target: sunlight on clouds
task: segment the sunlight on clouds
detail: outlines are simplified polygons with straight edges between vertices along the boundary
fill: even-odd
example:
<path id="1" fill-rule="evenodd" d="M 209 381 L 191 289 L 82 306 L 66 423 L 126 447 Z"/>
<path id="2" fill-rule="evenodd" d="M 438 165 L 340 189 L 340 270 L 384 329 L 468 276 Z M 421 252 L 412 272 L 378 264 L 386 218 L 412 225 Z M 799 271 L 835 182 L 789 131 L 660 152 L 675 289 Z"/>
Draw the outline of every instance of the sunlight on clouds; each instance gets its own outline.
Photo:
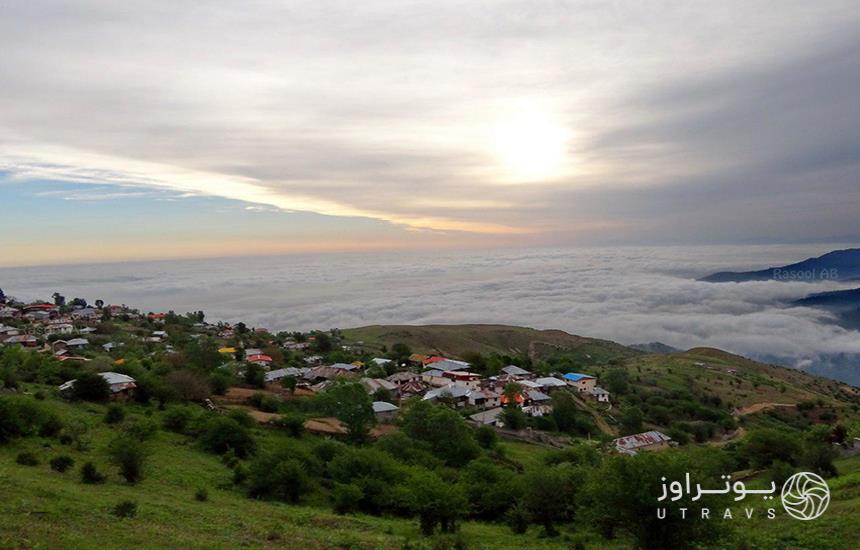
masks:
<path id="1" fill-rule="evenodd" d="M 513 182 L 529 182 L 551 179 L 562 175 L 567 161 L 567 146 L 570 139 L 570 132 L 559 124 L 558 117 L 534 104 L 525 104 L 502 115 L 496 125 L 494 132 L 494 144 L 496 157 L 507 173 L 506 180 Z"/>
<path id="2" fill-rule="evenodd" d="M 506 225 L 471 221 L 437 216 L 408 216 L 382 211 L 361 209 L 346 204 L 299 194 L 292 194 L 267 187 L 254 178 L 192 170 L 157 163 L 97 154 L 64 147 L 33 144 L 2 147 L 0 157 L 5 159 L 0 165 L 0 170 L 8 172 L 17 180 L 49 180 L 96 184 L 108 184 L 152 188 L 178 192 L 192 196 L 207 195 L 273 207 L 286 212 L 310 212 L 332 216 L 369 218 L 423 230 L 467 232 L 485 234 L 527 234 L 530 230 Z"/>

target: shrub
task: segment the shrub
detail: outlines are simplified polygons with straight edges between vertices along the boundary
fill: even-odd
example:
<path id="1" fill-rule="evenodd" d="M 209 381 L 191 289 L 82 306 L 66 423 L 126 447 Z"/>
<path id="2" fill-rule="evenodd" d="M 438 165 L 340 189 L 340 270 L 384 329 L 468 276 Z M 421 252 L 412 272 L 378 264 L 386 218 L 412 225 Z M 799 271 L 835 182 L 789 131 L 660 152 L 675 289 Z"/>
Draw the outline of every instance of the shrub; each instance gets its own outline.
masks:
<path id="1" fill-rule="evenodd" d="M 30 452 L 20 452 L 16 458 L 16 462 L 21 465 L 32 466 L 38 466 L 39 462 L 38 458 L 34 454 Z"/>
<path id="2" fill-rule="evenodd" d="M 63 428 L 63 421 L 56 415 L 51 413 L 45 417 L 39 429 L 39 435 L 43 437 L 54 437 L 58 435 Z"/>
<path id="3" fill-rule="evenodd" d="M 196 500 L 200 502 L 203 502 L 208 501 L 208 493 L 207 489 L 203 488 L 198 488 L 194 495 Z"/>
<path id="4" fill-rule="evenodd" d="M 104 418 L 104 422 L 107 424 L 117 424 L 123 421 L 126 415 L 125 411 L 121 405 L 115 403 L 110 405 L 109 405 Z"/>
<path id="5" fill-rule="evenodd" d="M 494 429 L 490 426 L 482 425 L 475 432 L 475 439 L 480 446 L 485 449 L 490 449 L 496 446 L 498 437 Z"/>
<path id="6" fill-rule="evenodd" d="M 334 511 L 339 514 L 344 514 L 354 512 L 358 510 L 360 501 L 363 497 L 363 493 L 360 487 L 354 484 L 346 484 L 336 483 L 332 494 L 333 506 Z"/>
<path id="7" fill-rule="evenodd" d="M 109 444 L 108 451 L 111 461 L 115 465 L 119 467 L 121 476 L 128 482 L 133 484 L 141 480 L 143 476 L 143 467 L 146 456 L 146 451 L 142 443 L 136 438 L 128 436 L 119 436 Z"/>
<path id="8" fill-rule="evenodd" d="M 277 412 L 280 406 L 280 400 L 271 395 L 265 394 L 261 392 L 257 392 L 247 399 L 247 402 L 254 407 L 264 412 L 272 413 Z"/>
<path id="9" fill-rule="evenodd" d="M 101 484 L 106 480 L 106 476 L 98 471 L 94 464 L 91 462 L 86 462 L 82 467 L 80 472 L 81 474 L 81 481 L 86 484 Z"/>
<path id="10" fill-rule="evenodd" d="M 191 423 L 195 416 L 195 412 L 193 408 L 188 406 L 174 406 L 167 410 L 163 417 L 163 424 L 164 428 L 170 431 L 178 433 L 186 433 Z"/>
<path id="11" fill-rule="evenodd" d="M 46 399 L 46 395 L 44 391 L 40 390 L 37 390 L 33 395 L 35 399 L 42 401 Z"/>
<path id="12" fill-rule="evenodd" d="M 284 415 L 277 418 L 272 421 L 273 425 L 283 429 L 290 435 L 293 437 L 300 437 L 304 429 L 304 420 L 300 415 L 292 414 Z"/>
<path id="13" fill-rule="evenodd" d="M 209 420 L 204 426 L 200 441 L 204 449 L 217 454 L 222 454 L 231 449 L 237 457 L 244 458 L 252 454 L 256 448 L 256 444 L 246 427 L 230 417 L 216 417 Z"/>
<path id="14" fill-rule="evenodd" d="M 147 418 L 130 421 L 122 427 L 124 434 L 139 441 L 146 441 L 152 439 L 158 430 L 158 425 L 154 420 Z"/>
<path id="15" fill-rule="evenodd" d="M 293 503 L 298 502 L 305 493 L 309 492 L 312 488 L 308 471 L 318 468 L 310 456 L 295 448 L 284 446 L 257 459 L 251 465 L 248 478 L 249 484 L 249 495 L 256 498 L 268 498 Z"/>
<path id="16" fill-rule="evenodd" d="M 69 469 L 74 466 L 75 461 L 70 457 L 66 455 L 61 455 L 50 460 L 50 467 L 54 470 L 61 473 L 65 472 Z"/>
<path id="17" fill-rule="evenodd" d="M 506 520 L 512 531 L 516 534 L 523 534 L 527 531 L 530 521 L 528 512 L 524 505 L 517 503 L 509 509 L 506 515 Z"/>
<path id="18" fill-rule="evenodd" d="M 181 400 L 186 401 L 201 401 L 207 398 L 211 395 L 210 379 L 205 375 L 189 369 L 184 369 L 171 372 L 165 377 L 166 381 L 175 392 L 177 397 Z"/>
<path id="19" fill-rule="evenodd" d="M 251 428 L 255 426 L 256 422 L 252 416 L 244 409 L 234 409 L 229 412 L 227 416 L 237 422 L 242 426 L 247 428 Z"/>
<path id="20" fill-rule="evenodd" d="M 19 437 L 32 435 L 40 429 L 48 416 L 42 405 L 27 398 L 21 398 L 1 397 L 0 402 L 0 443 Z"/>
<path id="21" fill-rule="evenodd" d="M 102 402 L 107 401 L 110 396 L 110 386 L 103 377 L 96 373 L 83 373 L 76 379 L 72 389 L 72 394 L 74 398 L 86 401 Z"/>
<path id="22" fill-rule="evenodd" d="M 124 500 L 116 505 L 113 510 L 114 515 L 119 518 L 132 518 L 136 516 L 138 506 L 136 502 L 129 500 Z"/>

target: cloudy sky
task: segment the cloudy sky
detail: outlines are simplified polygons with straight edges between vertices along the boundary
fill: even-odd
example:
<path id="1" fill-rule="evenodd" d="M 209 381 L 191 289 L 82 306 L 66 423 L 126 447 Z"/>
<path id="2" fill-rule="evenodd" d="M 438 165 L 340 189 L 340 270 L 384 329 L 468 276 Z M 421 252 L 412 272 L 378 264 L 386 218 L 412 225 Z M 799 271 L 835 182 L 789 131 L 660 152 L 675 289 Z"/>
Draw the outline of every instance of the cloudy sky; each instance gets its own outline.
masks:
<path id="1" fill-rule="evenodd" d="M 627 2 L 407 2 L 221 2 L 149 1 L 145 2 L 9 0 L 0 4 L 0 221 L 4 244 L 0 265 L 339 250 L 370 250 L 545 245 L 842 242 L 860 240 L 860 37 L 860 6 L 851 1 Z"/>

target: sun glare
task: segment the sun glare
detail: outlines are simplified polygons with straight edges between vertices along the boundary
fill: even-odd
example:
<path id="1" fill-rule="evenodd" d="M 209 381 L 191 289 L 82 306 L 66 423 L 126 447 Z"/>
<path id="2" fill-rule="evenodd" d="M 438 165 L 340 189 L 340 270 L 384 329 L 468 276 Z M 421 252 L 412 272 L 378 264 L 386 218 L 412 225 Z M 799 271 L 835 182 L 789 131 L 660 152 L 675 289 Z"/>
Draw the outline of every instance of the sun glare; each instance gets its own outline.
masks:
<path id="1" fill-rule="evenodd" d="M 548 179 L 559 175 L 564 163 L 568 132 L 557 124 L 549 114 L 532 109 L 524 109 L 511 114 L 500 120 L 495 130 L 495 149 L 499 162 L 503 165 L 508 179 L 520 182 L 534 181 Z"/>

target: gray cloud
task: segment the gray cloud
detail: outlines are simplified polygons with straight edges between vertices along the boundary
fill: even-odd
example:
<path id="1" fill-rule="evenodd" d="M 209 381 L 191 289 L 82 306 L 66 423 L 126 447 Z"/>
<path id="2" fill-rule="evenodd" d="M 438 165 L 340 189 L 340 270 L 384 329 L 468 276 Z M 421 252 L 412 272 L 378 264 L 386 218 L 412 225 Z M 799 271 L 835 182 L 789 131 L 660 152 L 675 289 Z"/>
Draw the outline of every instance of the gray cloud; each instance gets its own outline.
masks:
<path id="1" fill-rule="evenodd" d="M 278 194 L 345 203 L 354 213 L 404 221 L 428 211 L 430 203 L 445 204 L 446 215 L 459 220 L 536 230 L 542 242 L 694 242 L 819 240 L 860 236 L 858 176 L 860 45 L 853 37 L 860 14 L 854 2 L 779 2 L 691 3 L 658 9 L 637 2 L 503 3 L 491 6 L 458 2 L 293 3 L 209 4 L 205 8 L 174 2 L 150 2 L 136 6 L 96 0 L 76 4 L 8 2 L 0 26 L 0 166 L 5 149 L 40 151 L 34 163 L 73 162 L 74 154 L 54 159 L 39 146 L 57 145 L 117 158 L 143 161 L 244 178 Z M 540 98 L 576 136 L 568 155 L 583 166 L 556 180 L 518 186 L 498 185 L 484 132 L 511 101 Z M 480 207 L 455 208 L 458 201 L 493 203 Z M 110 182 L 114 173 L 104 168 L 102 182 Z"/>

